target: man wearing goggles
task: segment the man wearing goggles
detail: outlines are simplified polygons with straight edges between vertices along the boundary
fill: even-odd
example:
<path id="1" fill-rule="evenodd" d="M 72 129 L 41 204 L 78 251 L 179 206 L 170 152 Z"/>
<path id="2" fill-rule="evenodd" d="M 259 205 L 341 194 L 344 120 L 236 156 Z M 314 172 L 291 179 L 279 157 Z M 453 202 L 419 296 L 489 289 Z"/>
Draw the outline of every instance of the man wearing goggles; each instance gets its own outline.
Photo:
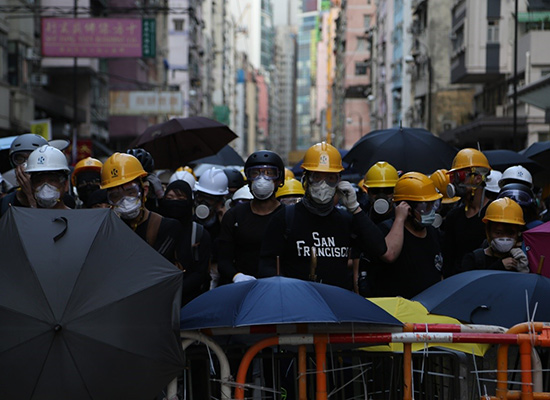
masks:
<path id="1" fill-rule="evenodd" d="M 409 299 L 435 283 L 441 280 L 442 258 L 438 233 L 432 225 L 435 219 L 435 214 L 439 206 L 442 195 L 438 193 L 433 182 L 425 175 L 415 172 L 410 172 L 405 174 L 397 181 L 394 192 L 394 201 L 397 205 L 395 220 L 387 220 L 378 225 L 386 236 L 388 251 L 377 265 L 373 266 L 368 276 L 372 278 L 373 296 L 387 297 L 400 296 Z"/>
<path id="2" fill-rule="evenodd" d="M 227 283 L 237 283 L 255 279 L 258 277 L 259 254 L 269 221 L 274 213 L 280 209 L 281 205 L 276 198 L 276 193 L 283 183 L 284 175 L 284 165 L 280 156 L 272 151 L 261 150 L 251 154 L 246 161 L 244 169 L 250 191 L 253 197 L 249 202 L 232 207 L 223 217 L 220 238 L 219 270 L 222 284 Z"/>
<path id="3" fill-rule="evenodd" d="M 510 183 L 503 185 L 496 199 L 507 197 L 513 200 L 521 207 L 525 223 L 525 229 L 528 230 L 540 225 L 544 223 L 539 218 L 539 209 L 535 194 L 533 192 L 528 185 L 520 183 Z"/>

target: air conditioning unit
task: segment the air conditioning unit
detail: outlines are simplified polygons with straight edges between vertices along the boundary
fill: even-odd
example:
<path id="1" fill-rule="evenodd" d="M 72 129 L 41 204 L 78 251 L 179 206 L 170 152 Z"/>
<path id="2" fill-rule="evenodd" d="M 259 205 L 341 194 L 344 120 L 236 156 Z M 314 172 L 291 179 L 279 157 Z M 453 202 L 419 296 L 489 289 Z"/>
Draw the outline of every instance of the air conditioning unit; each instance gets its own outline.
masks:
<path id="1" fill-rule="evenodd" d="M 34 48 L 31 47 L 26 49 L 25 59 L 31 61 L 33 61 L 40 60 L 40 56 L 35 52 Z"/>
<path id="2" fill-rule="evenodd" d="M 44 74 L 32 74 L 31 77 L 31 84 L 35 86 L 44 86 L 48 85 L 48 75 Z"/>

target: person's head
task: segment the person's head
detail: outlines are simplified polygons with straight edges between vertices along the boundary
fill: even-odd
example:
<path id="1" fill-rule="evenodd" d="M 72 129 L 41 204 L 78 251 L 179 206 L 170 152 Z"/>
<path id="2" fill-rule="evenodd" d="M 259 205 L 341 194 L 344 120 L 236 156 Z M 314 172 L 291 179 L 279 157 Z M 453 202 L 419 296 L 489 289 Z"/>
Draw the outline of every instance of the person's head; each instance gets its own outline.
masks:
<path id="1" fill-rule="evenodd" d="M 244 177 L 241 172 L 234 168 L 224 168 L 223 171 L 226 175 L 228 179 L 228 185 L 229 195 L 232 195 L 240 188 L 245 185 Z"/>
<path id="2" fill-rule="evenodd" d="M 485 178 L 489 174 L 491 168 L 485 155 L 480 151 L 470 148 L 466 148 L 459 151 L 453 159 L 452 167 L 448 173 L 450 182 L 447 192 L 450 197 L 458 196 L 464 199 L 465 197 L 472 196 L 478 190 L 483 190 Z"/>
<path id="3" fill-rule="evenodd" d="M 181 169 L 182 170 L 179 169 L 170 176 L 168 184 L 169 184 L 177 180 L 182 180 L 187 182 L 193 191 L 196 183 L 196 180 L 194 176 L 190 173 Z"/>
<path id="4" fill-rule="evenodd" d="M 531 190 L 533 187 L 533 181 L 531 173 L 527 169 L 520 165 L 516 165 L 518 166 L 513 166 L 506 169 L 500 178 L 499 185 L 501 188 L 506 185 L 512 183 L 517 183 L 522 184 L 528 186 Z"/>
<path id="5" fill-rule="evenodd" d="M 165 192 L 164 197 L 159 203 L 159 210 L 160 214 L 166 217 L 173 218 L 183 222 L 191 221 L 193 210 L 193 199 L 192 190 L 189 184 L 183 180 L 175 180 L 168 185 Z"/>
<path id="6" fill-rule="evenodd" d="M 408 219 L 415 230 L 420 230 L 433 224 L 436 218 L 436 212 L 440 206 L 442 196 L 437 190 L 432 180 L 425 175 L 417 172 L 408 172 L 401 176 L 397 182 L 394 191 L 393 202 L 398 203 L 404 201 L 410 205 L 410 213 Z"/>
<path id="7" fill-rule="evenodd" d="M 249 202 L 255 198 L 252 194 L 248 185 L 244 185 L 244 186 L 237 190 L 233 195 L 229 204 L 229 208 L 232 208 L 239 204 Z"/>
<path id="8" fill-rule="evenodd" d="M 223 211 L 225 196 L 229 193 L 228 188 L 228 180 L 223 170 L 215 168 L 210 168 L 201 175 L 195 186 L 195 197 L 194 201 L 195 207 L 195 215 L 200 223 L 206 226 L 211 226 L 215 223 L 217 218 L 221 218 Z"/>
<path id="9" fill-rule="evenodd" d="M 107 196 L 107 189 L 98 189 L 91 193 L 87 200 L 85 204 L 86 208 L 112 208 L 108 201 Z"/>
<path id="10" fill-rule="evenodd" d="M 486 225 L 486 231 L 487 239 L 491 247 L 495 252 L 503 254 L 508 252 L 514 247 L 525 224 L 521 207 L 516 202 L 509 198 L 503 197 L 491 202 L 487 208 L 483 221 Z"/>
<path id="11" fill-rule="evenodd" d="M 32 152 L 42 146 L 48 144 L 47 140 L 42 136 L 31 133 L 28 133 L 20 135 L 14 139 L 10 146 L 9 155 L 10 162 L 13 168 L 14 168 L 25 163 Z"/>
<path id="12" fill-rule="evenodd" d="M 372 204 L 372 210 L 380 215 L 388 214 L 392 209 L 392 201 L 394 188 L 399 178 L 397 171 L 392 165 L 384 161 L 380 161 L 371 166 L 365 175 L 363 186 L 366 190 L 368 195 L 370 204 Z"/>
<path id="13" fill-rule="evenodd" d="M 77 191 L 79 197 L 85 205 L 90 194 L 99 189 L 101 181 L 101 169 L 103 164 L 98 160 L 91 157 L 87 157 L 76 164 L 71 177 L 71 182 Z"/>
<path id="14" fill-rule="evenodd" d="M 295 179 L 286 179 L 283 186 L 277 191 L 276 196 L 277 198 L 282 204 L 289 205 L 295 204 L 301 201 L 302 197 L 305 195 L 305 191 L 301 182 Z"/>
<path id="15" fill-rule="evenodd" d="M 140 148 L 134 148 L 132 149 L 128 149 L 126 153 L 132 155 L 138 159 L 142 166 L 144 170 L 148 173 L 152 173 L 155 168 L 154 164 L 154 160 L 152 156 L 149 152 L 144 149 Z"/>
<path id="16" fill-rule="evenodd" d="M 302 178 L 302 182 L 307 196 L 315 204 L 322 206 L 334 203 L 334 198 L 336 194 L 336 189 L 341 177 L 340 175 L 343 170 L 341 155 L 335 147 L 325 142 L 321 142 L 310 147 L 306 152 L 301 167 L 305 172 Z"/>
<path id="17" fill-rule="evenodd" d="M 279 187 L 283 185 L 285 168 L 282 159 L 277 153 L 266 150 L 262 150 L 252 153 L 247 159 L 244 168 L 246 177 L 252 194 L 256 200 L 261 201 L 273 199 Z"/>
<path id="18" fill-rule="evenodd" d="M 521 208 L 523 212 L 523 217 L 526 223 L 532 222 L 538 218 L 538 208 L 535 195 L 529 186 L 519 183 L 509 183 L 501 187 L 497 199 L 504 198 L 509 198 L 516 202 Z"/>
<path id="19" fill-rule="evenodd" d="M 490 174 L 486 178 L 485 195 L 490 201 L 494 201 L 497 197 L 500 191 L 500 187 L 499 182 L 503 174 L 499 171 L 495 170 L 491 170 Z"/>
<path id="20" fill-rule="evenodd" d="M 143 183 L 143 179 L 148 175 L 137 158 L 129 154 L 119 153 L 115 153 L 106 160 L 102 167 L 101 174 L 101 189 L 107 189 L 108 202 L 116 213 L 124 220 L 131 221 L 139 217 L 144 209 L 144 204 L 148 188 Z"/>
<path id="21" fill-rule="evenodd" d="M 63 196 L 69 189 L 69 182 L 68 178 L 70 171 L 65 155 L 60 150 L 48 145 L 44 145 L 31 152 L 27 160 L 27 166 L 25 171 L 30 174 L 31 188 L 38 206 L 42 208 L 53 208 L 63 201 Z"/>

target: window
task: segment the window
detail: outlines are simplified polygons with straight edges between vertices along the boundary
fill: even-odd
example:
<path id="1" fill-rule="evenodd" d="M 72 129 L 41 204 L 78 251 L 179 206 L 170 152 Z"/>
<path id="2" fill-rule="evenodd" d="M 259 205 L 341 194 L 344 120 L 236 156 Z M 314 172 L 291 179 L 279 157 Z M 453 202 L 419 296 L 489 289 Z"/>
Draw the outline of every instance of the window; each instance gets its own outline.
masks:
<path id="1" fill-rule="evenodd" d="M 8 37 L 7 33 L 0 31 L 0 81 L 6 83 L 8 82 Z"/>
<path id="2" fill-rule="evenodd" d="M 488 20 L 487 39 L 487 43 L 498 43 L 499 41 L 499 21 L 497 20 Z"/>
<path id="3" fill-rule="evenodd" d="M 367 73 L 368 63 L 363 61 L 359 62 L 356 62 L 355 65 L 355 75 L 366 75 Z"/>
<path id="4" fill-rule="evenodd" d="M 186 22 L 182 19 L 174 19 L 173 21 L 174 27 L 174 31 L 178 31 L 180 32 L 184 30 L 184 22 Z"/>
<path id="5" fill-rule="evenodd" d="M 358 52 L 362 52 L 367 50 L 368 48 L 368 46 L 366 38 L 360 37 L 357 38 L 357 42 L 356 51 Z"/>
<path id="6" fill-rule="evenodd" d="M 365 29 L 366 29 L 370 28 L 371 16 L 372 15 L 365 15 L 367 14 L 363 15 L 363 25 Z"/>

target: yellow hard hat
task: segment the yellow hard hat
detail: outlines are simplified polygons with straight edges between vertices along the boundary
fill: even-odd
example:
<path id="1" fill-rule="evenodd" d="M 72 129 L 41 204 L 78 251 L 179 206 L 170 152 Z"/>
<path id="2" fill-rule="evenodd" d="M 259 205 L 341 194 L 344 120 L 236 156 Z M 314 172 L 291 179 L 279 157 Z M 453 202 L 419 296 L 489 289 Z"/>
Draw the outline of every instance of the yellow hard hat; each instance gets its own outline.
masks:
<path id="1" fill-rule="evenodd" d="M 458 152 L 453 160 L 452 167 L 449 173 L 451 173 L 457 170 L 468 168 L 484 168 L 488 170 L 487 172 L 491 170 L 491 168 L 485 155 L 481 151 L 471 148 L 465 148 Z"/>
<path id="2" fill-rule="evenodd" d="M 188 166 L 183 166 L 185 167 L 178 167 L 180 168 L 176 169 L 176 172 L 185 171 L 193 175 L 196 181 L 197 179 L 197 178 L 195 174 L 193 169 L 192 168 Z"/>
<path id="3" fill-rule="evenodd" d="M 276 198 L 291 195 L 300 195 L 302 196 L 306 193 L 301 182 L 295 179 L 286 179 L 283 186 L 277 190 L 276 194 Z"/>
<path id="4" fill-rule="evenodd" d="M 147 176 L 147 172 L 143 169 L 142 165 L 137 158 L 129 154 L 119 153 L 117 152 L 107 159 L 101 170 L 101 188 L 106 189 L 118 186 L 132 181 L 138 178 Z"/>
<path id="5" fill-rule="evenodd" d="M 103 163 L 97 159 L 90 157 L 88 157 L 81 160 L 75 165 L 74 170 L 71 177 L 72 186 L 76 185 L 76 178 L 79 173 L 87 170 L 96 171 L 100 174 L 102 167 Z"/>
<path id="6" fill-rule="evenodd" d="M 371 166 L 365 175 L 364 180 L 364 186 L 367 188 L 375 188 L 394 187 L 396 184 L 399 178 L 397 171 L 392 165 L 384 161 L 380 161 Z"/>
<path id="7" fill-rule="evenodd" d="M 284 178 L 285 180 L 290 179 L 295 179 L 295 174 L 290 169 L 285 167 L 285 176 Z"/>
<path id="8" fill-rule="evenodd" d="M 321 142 L 312 146 L 306 151 L 301 168 L 307 171 L 324 172 L 333 172 L 337 173 L 343 171 L 341 156 L 338 150 L 333 146 L 325 142 Z"/>
<path id="9" fill-rule="evenodd" d="M 359 188 L 364 192 L 368 192 L 367 191 L 366 187 L 364 183 L 365 183 L 365 180 L 363 179 L 361 179 L 358 183 Z"/>
<path id="10" fill-rule="evenodd" d="M 525 225 L 523 217 L 523 212 L 521 206 L 513 200 L 507 197 L 503 197 L 492 202 L 488 206 L 484 217 L 482 221 L 485 223 L 488 221 L 505 223 L 519 225 Z"/>
<path id="11" fill-rule="evenodd" d="M 428 201 L 434 201 L 444 197 L 439 193 L 438 193 L 432 180 L 422 173 L 414 172 L 408 172 L 399 178 L 395 186 L 393 198 L 394 202 L 406 200 L 419 202 Z"/>
<path id="12" fill-rule="evenodd" d="M 450 183 L 450 178 L 446 169 L 439 169 L 430 175 L 430 179 L 433 181 L 436 188 L 443 196 L 441 203 L 445 204 L 451 204 L 456 202 L 460 200 L 460 196 L 456 196 L 451 198 L 447 196 L 447 188 Z"/>

